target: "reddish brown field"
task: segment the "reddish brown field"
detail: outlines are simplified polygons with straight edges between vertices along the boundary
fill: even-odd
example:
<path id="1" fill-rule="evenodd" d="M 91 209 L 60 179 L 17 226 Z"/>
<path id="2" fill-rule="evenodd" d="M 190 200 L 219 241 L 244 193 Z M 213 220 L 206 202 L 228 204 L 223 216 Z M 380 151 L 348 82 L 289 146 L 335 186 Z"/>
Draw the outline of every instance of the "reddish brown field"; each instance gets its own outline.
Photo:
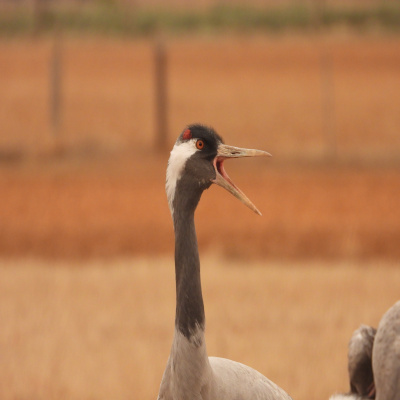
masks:
<path id="1" fill-rule="evenodd" d="M 197 227 L 201 251 L 214 250 L 231 257 L 276 257 L 280 258 L 329 257 L 387 257 L 398 260 L 400 255 L 400 215 L 399 206 L 400 171 L 392 169 L 358 169 L 321 167 L 309 168 L 271 168 L 274 159 L 232 161 L 227 167 L 235 181 L 250 197 L 263 213 L 262 217 L 255 215 L 229 194 L 214 186 L 204 194 L 197 213 Z M 53 162 L 36 167 L 26 165 L 15 170 L 2 169 L 0 177 L 1 206 L 0 253 L 7 256 L 81 257 L 173 253 L 173 232 L 164 189 L 164 178 L 167 155 L 162 155 L 163 163 L 153 156 L 135 155 L 122 166 L 109 163 L 83 168 L 59 167 L 54 170 Z"/>

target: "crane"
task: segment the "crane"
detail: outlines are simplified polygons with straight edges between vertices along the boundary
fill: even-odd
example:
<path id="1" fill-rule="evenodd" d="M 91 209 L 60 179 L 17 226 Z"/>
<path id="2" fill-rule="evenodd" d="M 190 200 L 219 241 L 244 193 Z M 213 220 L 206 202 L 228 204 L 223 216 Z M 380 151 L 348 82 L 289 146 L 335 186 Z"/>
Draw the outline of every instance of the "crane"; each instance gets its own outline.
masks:
<path id="1" fill-rule="evenodd" d="M 348 349 L 348 369 L 350 384 L 350 392 L 366 398 L 375 398 L 375 390 L 373 373 L 372 368 L 372 352 L 376 329 L 372 327 L 363 324 L 356 330 L 354 332 L 349 342 Z"/>
<path id="2" fill-rule="evenodd" d="M 400 301 L 397 301 L 383 316 L 378 326 L 374 342 L 372 356 L 372 363 L 376 392 L 376 400 L 400 400 Z"/>
<path id="3" fill-rule="evenodd" d="M 175 262 L 176 296 L 175 328 L 172 346 L 160 387 L 158 400 L 291 400 L 290 396 L 277 385 L 255 370 L 240 363 L 217 357 L 208 357 L 205 340 L 205 316 L 200 277 L 200 262 L 194 220 L 194 214 L 202 193 L 214 183 L 226 189 L 257 214 L 261 214 L 254 205 L 229 177 L 224 168 L 224 160 L 231 158 L 262 156 L 271 155 L 264 151 L 240 148 L 226 145 L 214 129 L 198 124 L 187 126 L 178 138 L 170 154 L 166 176 L 166 191 L 175 233 Z"/>
<path id="4" fill-rule="evenodd" d="M 400 400 L 400 301 L 398 301 L 383 315 L 377 329 L 366 325 L 361 325 L 353 334 L 349 342 L 348 355 L 348 366 L 350 382 L 350 393 L 344 394 L 336 394 L 330 397 L 330 400 L 356 400 L 365 399 L 388 400 Z"/>

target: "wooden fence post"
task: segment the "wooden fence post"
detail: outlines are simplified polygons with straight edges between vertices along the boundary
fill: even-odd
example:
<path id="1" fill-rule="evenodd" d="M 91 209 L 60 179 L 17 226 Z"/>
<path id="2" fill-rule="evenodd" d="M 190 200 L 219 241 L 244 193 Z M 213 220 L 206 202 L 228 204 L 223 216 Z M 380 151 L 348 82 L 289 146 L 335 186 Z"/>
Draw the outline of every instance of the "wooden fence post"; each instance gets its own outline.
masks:
<path id="1" fill-rule="evenodd" d="M 155 75 L 155 124 L 156 128 L 155 137 L 155 148 L 158 150 L 165 150 L 167 146 L 168 124 L 167 117 L 167 59 L 165 43 L 160 39 L 155 42 L 154 49 Z"/>
<path id="2" fill-rule="evenodd" d="M 336 158 L 337 152 L 336 123 L 335 113 L 334 72 L 332 54 L 325 49 L 321 51 L 320 61 L 321 67 L 321 88 L 322 110 L 323 128 L 325 136 L 326 152 L 327 158 L 332 161 Z"/>
<path id="3" fill-rule="evenodd" d="M 62 35 L 60 26 L 56 26 L 54 34 L 54 40 L 51 57 L 50 68 L 50 119 L 53 136 L 58 137 L 60 133 L 61 121 L 61 108 L 62 104 L 61 100 L 62 74 Z"/>
<path id="4" fill-rule="evenodd" d="M 325 144 L 325 156 L 327 160 L 331 161 L 335 160 L 337 153 L 337 148 L 335 107 L 334 76 L 333 59 L 332 54 L 327 48 L 327 46 L 322 37 L 321 39 L 319 52 L 320 54 L 320 65 L 321 87 L 321 92 L 322 126 Z M 314 0 L 314 28 L 316 35 L 320 36 L 323 32 L 324 15 L 326 11 L 326 0 Z"/>

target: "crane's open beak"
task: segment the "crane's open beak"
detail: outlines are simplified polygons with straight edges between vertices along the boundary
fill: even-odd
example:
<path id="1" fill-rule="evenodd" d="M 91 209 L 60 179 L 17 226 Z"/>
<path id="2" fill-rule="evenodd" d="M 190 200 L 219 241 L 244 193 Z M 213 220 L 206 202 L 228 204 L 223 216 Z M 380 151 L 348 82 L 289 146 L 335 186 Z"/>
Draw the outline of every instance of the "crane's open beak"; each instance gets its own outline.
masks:
<path id="1" fill-rule="evenodd" d="M 219 144 L 217 151 L 217 155 L 214 159 L 213 163 L 217 177 L 212 182 L 227 190 L 257 214 L 261 215 L 261 213 L 242 191 L 235 185 L 226 172 L 223 164 L 225 159 L 232 158 L 266 156 L 270 156 L 272 155 L 264 151 L 251 149 L 247 149 L 230 146 L 223 144 Z"/>

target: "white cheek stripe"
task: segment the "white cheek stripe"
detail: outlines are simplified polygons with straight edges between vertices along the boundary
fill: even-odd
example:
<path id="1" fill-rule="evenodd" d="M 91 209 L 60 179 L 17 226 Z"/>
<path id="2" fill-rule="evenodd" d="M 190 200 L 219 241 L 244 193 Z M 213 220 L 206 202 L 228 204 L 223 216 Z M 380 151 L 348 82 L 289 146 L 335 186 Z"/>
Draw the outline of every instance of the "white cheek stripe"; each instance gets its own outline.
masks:
<path id="1" fill-rule="evenodd" d="M 352 393 L 341 394 L 337 393 L 339 394 L 334 394 L 330 396 L 329 400 L 361 400 L 362 398 L 356 394 Z"/>
<path id="2" fill-rule="evenodd" d="M 198 151 L 195 143 L 197 139 L 192 139 L 187 141 L 178 143 L 175 144 L 170 154 L 170 158 L 169 158 L 166 176 L 166 191 L 169 205 L 171 213 L 173 213 L 173 202 L 175 193 L 176 185 L 180 178 L 185 165 L 187 161 L 192 155 Z"/>

